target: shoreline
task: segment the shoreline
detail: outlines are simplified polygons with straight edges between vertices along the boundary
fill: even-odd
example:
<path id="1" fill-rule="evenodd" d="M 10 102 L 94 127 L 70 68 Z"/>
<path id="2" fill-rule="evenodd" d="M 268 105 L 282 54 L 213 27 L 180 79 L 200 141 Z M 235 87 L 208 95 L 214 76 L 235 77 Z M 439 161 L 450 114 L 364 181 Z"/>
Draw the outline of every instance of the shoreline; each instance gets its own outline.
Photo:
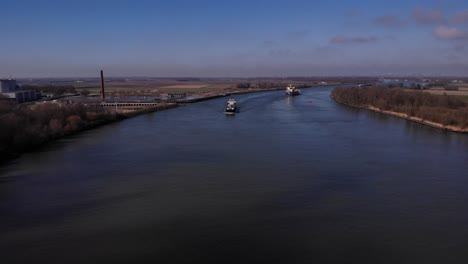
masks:
<path id="1" fill-rule="evenodd" d="M 0 158 L 0 167 L 8 162 L 19 158 L 22 154 L 35 151 L 46 146 L 50 143 L 57 140 L 71 136 L 74 136 L 82 132 L 98 128 L 108 124 L 119 122 L 127 119 L 146 114 L 175 108 L 189 104 L 235 95 L 248 94 L 252 93 L 276 91 L 285 89 L 282 87 L 277 87 L 277 88 L 242 90 L 234 91 L 226 93 L 220 93 L 197 98 L 188 99 L 184 99 L 177 101 L 172 101 L 166 102 L 161 105 L 149 108 L 137 110 L 126 113 L 116 113 L 116 118 L 112 120 L 103 120 L 97 121 L 79 130 L 71 132 L 67 134 L 56 137 L 53 137 L 36 145 L 32 145 L 28 147 L 23 151 L 16 153 L 12 153 L 8 156 Z M 312 85 L 307 87 L 303 87 L 302 89 L 331 86 L 336 86 L 336 84 L 324 84 L 319 85 Z"/>
<path id="2" fill-rule="evenodd" d="M 96 129 L 103 126 L 114 123 L 145 114 L 167 110 L 194 103 L 215 99 L 232 95 L 254 93 L 266 91 L 274 91 L 284 89 L 279 87 L 280 88 L 260 89 L 255 89 L 243 91 L 235 91 L 228 93 L 220 93 L 197 98 L 178 100 L 180 101 L 173 101 L 165 102 L 160 105 L 154 107 L 135 110 L 125 113 L 116 113 L 115 118 L 111 120 L 97 120 L 78 130 L 69 133 L 54 137 L 52 137 L 40 143 L 28 146 L 24 150 L 8 154 L 5 156 L 0 156 L 0 166 L 6 165 L 9 162 L 21 157 L 25 153 L 33 152 L 38 150 L 57 140 L 77 135 L 85 131 Z M 309 86 L 313 88 L 317 86 Z"/>
<path id="3" fill-rule="evenodd" d="M 57 140 L 77 135 L 83 132 L 95 129 L 110 124 L 119 122 L 127 119 L 146 114 L 175 108 L 179 106 L 177 103 L 165 103 L 162 105 L 145 109 L 137 110 L 131 112 L 125 113 L 116 113 L 115 118 L 110 120 L 101 119 L 89 124 L 81 129 L 74 131 L 58 136 L 50 138 L 40 143 L 28 146 L 22 151 L 15 153 L 11 153 L 6 156 L 0 157 L 0 166 L 4 165 L 20 157 L 25 153 L 37 151 L 51 143 Z"/>
<path id="4" fill-rule="evenodd" d="M 183 104 L 187 104 L 199 102 L 228 96 L 246 94 L 262 92 L 269 92 L 274 91 L 283 90 L 286 88 L 282 87 L 281 87 L 276 88 L 260 89 L 242 90 L 232 91 L 232 92 L 216 94 L 198 98 L 188 99 L 179 101 L 178 103 Z M 319 85 L 313 85 L 301 88 L 301 89 L 305 89 L 319 87 L 335 86 L 338 84 L 323 84 Z"/>
<path id="5" fill-rule="evenodd" d="M 268 89 L 259 89 L 243 91 L 232 91 L 234 92 L 215 94 L 197 98 L 187 99 L 182 100 L 175 102 L 178 104 L 188 104 L 200 102 L 229 96 L 233 95 L 246 94 L 273 91 L 282 90 L 285 88 L 272 88 Z"/>
<path id="6" fill-rule="evenodd" d="M 421 124 L 430 127 L 456 133 L 468 134 L 468 128 L 463 128 L 454 126 L 446 125 L 422 119 L 418 117 L 410 116 L 406 114 L 398 112 L 384 110 L 371 106 L 358 106 L 342 102 L 336 99 L 332 96 L 330 96 L 334 101 L 340 104 L 351 107 L 355 108 L 368 110 L 379 113 L 400 118 L 403 119 Z"/>

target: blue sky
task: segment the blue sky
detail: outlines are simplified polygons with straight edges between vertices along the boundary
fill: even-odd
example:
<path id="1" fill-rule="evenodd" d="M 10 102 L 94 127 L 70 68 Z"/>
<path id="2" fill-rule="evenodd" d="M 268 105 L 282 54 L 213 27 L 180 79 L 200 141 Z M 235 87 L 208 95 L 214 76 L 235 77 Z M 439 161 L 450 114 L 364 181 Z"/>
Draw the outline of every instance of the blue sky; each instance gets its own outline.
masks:
<path id="1" fill-rule="evenodd" d="M 418 1 L 408 0 L 380 1 L 376 0 L 346 1 L 329 0 L 323 1 L 292 0 L 288 1 L 239 0 L 235 1 L 206 0 L 135 1 L 28 1 L 16 0 L 2 3 L 0 29 L 3 35 L 0 45 L 0 77 L 78 77 L 95 76 L 99 69 L 103 68 L 108 76 L 143 76 L 166 77 L 182 76 L 211 77 L 292 76 L 420 74 L 431 75 L 463 75 L 468 73 L 468 1 Z"/>

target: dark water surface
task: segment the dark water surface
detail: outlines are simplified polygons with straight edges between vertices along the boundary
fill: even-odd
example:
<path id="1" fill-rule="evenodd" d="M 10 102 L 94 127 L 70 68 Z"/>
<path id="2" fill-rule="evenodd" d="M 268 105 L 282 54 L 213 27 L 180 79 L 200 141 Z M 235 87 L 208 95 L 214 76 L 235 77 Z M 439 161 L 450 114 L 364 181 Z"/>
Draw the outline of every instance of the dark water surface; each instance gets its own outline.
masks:
<path id="1" fill-rule="evenodd" d="M 225 116 L 222 112 L 227 97 L 129 119 L 59 141 L 38 152 L 27 154 L 0 169 L 0 252 L 2 263 L 204 263 L 468 263 L 468 136 L 442 131 L 388 116 L 338 105 L 329 98 L 331 87 L 305 89 L 302 96 L 288 98 L 280 91 L 236 96 L 242 111 L 236 116 Z"/>

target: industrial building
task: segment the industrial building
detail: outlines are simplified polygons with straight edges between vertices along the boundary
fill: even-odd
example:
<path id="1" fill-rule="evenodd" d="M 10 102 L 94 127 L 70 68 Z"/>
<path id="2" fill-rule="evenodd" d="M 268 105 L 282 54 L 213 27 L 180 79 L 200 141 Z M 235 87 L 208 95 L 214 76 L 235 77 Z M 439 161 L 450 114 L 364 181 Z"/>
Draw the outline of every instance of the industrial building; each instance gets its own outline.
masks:
<path id="1" fill-rule="evenodd" d="M 16 80 L 12 79 L 0 79 L 0 94 L 1 94 L 9 98 L 15 99 L 18 103 L 28 102 L 37 100 L 41 98 L 41 94 L 38 92 L 34 90 L 22 90 L 20 86 L 18 86 Z"/>

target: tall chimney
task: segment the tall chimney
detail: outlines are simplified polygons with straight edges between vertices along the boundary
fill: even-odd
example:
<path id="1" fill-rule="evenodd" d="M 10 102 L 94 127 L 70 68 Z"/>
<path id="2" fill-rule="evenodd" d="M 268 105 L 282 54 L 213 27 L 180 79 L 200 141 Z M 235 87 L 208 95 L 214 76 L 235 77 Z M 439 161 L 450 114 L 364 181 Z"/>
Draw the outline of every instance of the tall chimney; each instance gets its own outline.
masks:
<path id="1" fill-rule="evenodd" d="M 104 82 L 103 70 L 100 71 L 101 81 L 101 96 L 102 100 L 105 100 Z"/>

